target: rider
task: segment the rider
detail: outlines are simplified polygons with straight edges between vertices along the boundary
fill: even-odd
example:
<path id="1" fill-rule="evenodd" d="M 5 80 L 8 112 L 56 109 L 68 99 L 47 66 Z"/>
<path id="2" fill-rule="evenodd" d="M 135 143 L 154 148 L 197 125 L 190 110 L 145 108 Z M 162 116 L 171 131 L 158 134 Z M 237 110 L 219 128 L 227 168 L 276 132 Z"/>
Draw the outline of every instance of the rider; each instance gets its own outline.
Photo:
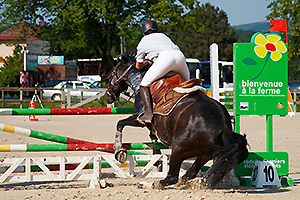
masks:
<path id="1" fill-rule="evenodd" d="M 136 66 L 137 69 L 141 69 L 146 66 L 146 67 L 151 66 L 146 73 L 143 78 L 140 84 L 140 92 L 141 96 L 145 109 L 145 114 L 139 119 L 150 124 L 153 116 L 152 107 L 152 103 L 149 88 L 152 82 L 162 77 L 171 71 L 176 72 L 180 74 L 184 81 L 190 79 L 189 71 L 186 63 L 184 54 L 180 50 L 178 46 L 173 43 L 169 37 L 162 33 L 159 33 L 159 29 L 157 23 L 152 20 L 146 20 L 142 25 L 142 32 L 144 37 L 142 38 L 137 47 Z"/>

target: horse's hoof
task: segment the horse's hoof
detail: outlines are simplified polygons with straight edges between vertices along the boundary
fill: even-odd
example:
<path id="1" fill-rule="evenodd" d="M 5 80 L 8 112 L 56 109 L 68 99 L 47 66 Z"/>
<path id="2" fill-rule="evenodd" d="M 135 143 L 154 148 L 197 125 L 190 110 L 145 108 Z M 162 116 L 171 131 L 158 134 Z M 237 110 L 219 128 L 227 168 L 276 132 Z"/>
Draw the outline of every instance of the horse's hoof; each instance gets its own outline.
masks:
<path id="1" fill-rule="evenodd" d="M 152 185 L 152 188 L 155 189 L 163 189 L 164 188 L 160 182 L 161 181 L 156 180 L 158 181 L 154 181 Z"/>
<path id="2" fill-rule="evenodd" d="M 119 150 L 118 149 L 115 153 L 115 159 L 119 161 L 121 163 L 122 163 L 126 162 L 127 156 L 127 151 L 123 149 Z"/>

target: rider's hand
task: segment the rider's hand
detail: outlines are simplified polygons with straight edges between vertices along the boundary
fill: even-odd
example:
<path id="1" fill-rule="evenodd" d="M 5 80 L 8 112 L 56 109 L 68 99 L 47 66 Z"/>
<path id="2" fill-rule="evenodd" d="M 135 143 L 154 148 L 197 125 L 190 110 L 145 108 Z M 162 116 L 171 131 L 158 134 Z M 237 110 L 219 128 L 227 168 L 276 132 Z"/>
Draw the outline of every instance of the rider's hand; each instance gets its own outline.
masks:
<path id="1" fill-rule="evenodd" d="M 144 66 L 148 68 L 154 63 L 150 60 L 144 60 L 143 63 Z"/>

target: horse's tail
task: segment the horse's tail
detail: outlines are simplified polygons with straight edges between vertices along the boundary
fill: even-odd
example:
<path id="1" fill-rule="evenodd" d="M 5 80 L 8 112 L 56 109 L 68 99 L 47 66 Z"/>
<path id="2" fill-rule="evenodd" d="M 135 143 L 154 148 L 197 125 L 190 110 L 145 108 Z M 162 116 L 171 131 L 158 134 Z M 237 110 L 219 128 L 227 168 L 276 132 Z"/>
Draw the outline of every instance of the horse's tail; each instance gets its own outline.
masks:
<path id="1" fill-rule="evenodd" d="M 214 161 L 214 163 L 210 169 L 205 173 L 205 177 L 208 179 L 208 183 L 210 186 L 214 186 L 222 179 L 226 172 L 230 171 L 230 170 L 235 168 L 247 158 L 249 153 L 247 147 L 248 143 L 247 142 L 246 135 L 241 135 L 234 132 L 228 133 L 230 132 L 224 131 L 222 136 L 225 147 L 219 152 L 217 157 Z"/>
<path id="2" fill-rule="evenodd" d="M 248 157 L 249 152 L 247 148 L 248 144 L 246 137 L 246 136 L 244 133 L 243 135 L 233 132 L 233 136 L 235 140 L 234 143 L 237 144 L 237 152 L 236 154 L 238 162 L 235 167 L 236 167 Z"/>

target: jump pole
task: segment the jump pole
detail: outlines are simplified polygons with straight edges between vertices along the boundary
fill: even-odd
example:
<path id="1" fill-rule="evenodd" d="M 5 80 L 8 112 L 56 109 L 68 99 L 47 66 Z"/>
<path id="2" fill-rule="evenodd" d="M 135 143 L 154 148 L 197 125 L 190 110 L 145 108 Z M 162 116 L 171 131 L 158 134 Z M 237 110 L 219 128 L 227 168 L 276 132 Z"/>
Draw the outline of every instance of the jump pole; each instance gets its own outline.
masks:
<path id="1" fill-rule="evenodd" d="M 74 144 L 73 149 L 77 145 L 83 144 L 84 145 L 80 147 L 82 148 L 90 144 L 91 145 L 102 145 L 102 150 L 98 150 L 110 153 L 114 153 L 113 144 L 99 144 L 87 141 L 72 138 L 53 134 L 27 129 L 8 125 L 0 123 L 0 131 L 1 131 L 9 133 L 17 134 L 25 136 L 44 140 L 61 143 L 65 144 Z M 130 155 L 135 153 L 141 155 L 145 155 L 143 154 L 139 154 L 142 152 L 132 152 L 130 150 L 126 152 Z M 128 144 L 125 144 L 125 147 L 129 149 Z M 60 148 L 66 149 L 67 147 L 65 146 L 63 147 Z M 7 151 L 7 149 L 9 147 L 5 147 Z M 69 147 L 71 148 L 72 145 Z"/>
<path id="2" fill-rule="evenodd" d="M 132 107 L 119 107 L 115 108 L 58 108 L 52 109 L 54 108 L 34 109 L 24 109 L 8 108 L 4 108 L 0 109 L 0 115 L 89 115 L 116 114 L 130 114 L 134 113 L 134 108 Z"/>
<path id="3" fill-rule="evenodd" d="M 16 144 L 4 145 L 0 145 L 0 152 L 26 152 L 47 151 L 96 151 L 96 150 L 100 151 L 104 151 L 113 153 L 114 151 L 113 147 L 113 143 L 106 143 L 100 144 L 102 143 L 98 144 Z M 147 154 L 139 152 L 131 151 L 129 150 L 141 150 L 162 149 L 169 149 L 169 146 L 159 143 L 153 144 L 155 143 L 124 143 L 122 148 L 126 149 L 128 154 L 131 155 L 147 155 Z"/>
<path id="4" fill-rule="evenodd" d="M 78 139 L 52 134 L 39 131 L 32 130 L 4 124 L 0 123 L 0 131 L 16 134 L 18 134 L 34 138 L 55 142 L 66 144 L 77 144 L 75 145 L 83 144 L 82 147 L 89 145 L 92 146 L 96 146 L 98 145 L 103 148 L 109 148 L 107 149 L 113 148 L 113 143 L 96 143 Z M 149 143 L 145 142 L 147 143 L 123 143 L 123 148 L 130 150 L 134 150 L 132 149 L 139 150 L 160 149 L 166 149 L 170 148 L 168 146 L 161 143 Z"/>
<path id="5" fill-rule="evenodd" d="M 17 134 L 29 137 L 46 140 L 49 141 L 67 144 L 95 144 L 95 143 L 78 139 L 62 136 L 54 134 L 47 133 L 39 131 L 32 130 L 4 124 L 0 123 L 0 131 L 6 132 L 8 133 Z"/>
<path id="6" fill-rule="evenodd" d="M 91 148 L 89 149 L 104 151 L 110 153 L 114 153 L 113 144 L 111 143 L 103 144 L 99 144 L 82 140 L 72 138 L 38 131 L 17 127 L 4 124 L 0 123 L 0 130 L 4 132 L 13 133 L 35 138 L 54 142 L 63 143 L 60 147 L 59 144 L 54 144 L 44 145 L 43 148 L 53 149 L 53 148 L 68 150 L 69 146 L 69 151 L 77 149 L 85 150 Z M 151 143 L 124 143 L 122 147 L 129 151 L 126 151 L 130 155 L 146 155 L 145 153 L 130 151 L 133 149 L 137 150 L 158 149 L 164 148 L 165 149 L 169 148 L 169 147 L 160 143 L 155 144 Z M 13 149 L 18 150 L 22 150 L 27 149 L 27 145 L 25 149 L 25 147 L 21 145 L 22 146 L 14 146 Z M 2 147 L 4 151 L 11 151 L 11 145 L 6 146 L 8 145 Z M 35 151 L 42 151 L 42 149 L 37 147 L 39 145 L 32 145 L 29 149 L 33 150 L 35 146 L 38 150 Z M 56 150 L 61 151 L 63 150 Z M 0 150 L 1 152 L 1 147 Z"/>

